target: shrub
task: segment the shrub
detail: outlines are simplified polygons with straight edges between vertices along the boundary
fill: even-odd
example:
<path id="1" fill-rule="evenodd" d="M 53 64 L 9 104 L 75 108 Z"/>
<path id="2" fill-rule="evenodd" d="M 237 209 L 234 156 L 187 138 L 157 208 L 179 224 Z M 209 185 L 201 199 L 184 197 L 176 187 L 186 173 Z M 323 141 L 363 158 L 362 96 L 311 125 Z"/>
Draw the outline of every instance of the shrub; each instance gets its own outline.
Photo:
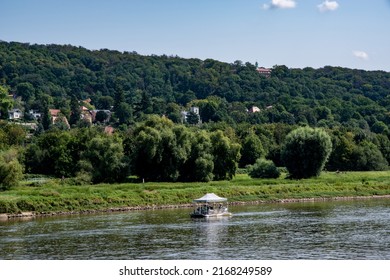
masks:
<path id="1" fill-rule="evenodd" d="M 254 165 L 249 167 L 249 171 L 248 173 L 250 177 L 255 178 L 277 178 L 280 176 L 280 172 L 275 165 L 271 160 L 267 160 L 263 158 L 259 158 L 261 159 L 257 159 L 255 164 Z"/>

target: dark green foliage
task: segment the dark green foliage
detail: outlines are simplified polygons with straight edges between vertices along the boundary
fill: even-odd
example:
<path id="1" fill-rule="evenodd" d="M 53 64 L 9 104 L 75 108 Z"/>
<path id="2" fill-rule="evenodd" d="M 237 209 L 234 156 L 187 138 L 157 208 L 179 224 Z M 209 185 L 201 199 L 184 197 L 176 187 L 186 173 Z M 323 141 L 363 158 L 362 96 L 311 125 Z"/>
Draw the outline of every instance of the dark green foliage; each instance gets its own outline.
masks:
<path id="1" fill-rule="evenodd" d="M 101 181 L 102 175 L 92 174 L 91 163 L 99 162 L 91 142 L 95 138 L 103 142 L 106 136 L 94 128 L 108 123 L 118 131 L 112 152 L 121 158 L 120 146 L 124 147 L 123 155 L 131 161 L 132 174 L 149 180 L 186 181 L 202 181 L 230 179 L 235 174 L 239 157 L 241 167 L 254 163 L 259 156 L 269 158 L 278 166 L 282 166 L 283 145 L 289 132 L 301 125 L 324 128 L 332 137 L 333 149 L 326 167 L 330 170 L 377 170 L 386 169 L 390 160 L 389 139 L 390 117 L 390 74 L 382 71 L 367 71 L 335 67 L 290 69 L 285 66 L 273 66 L 271 77 L 264 77 L 257 72 L 254 64 L 237 61 L 230 64 L 213 60 L 187 59 L 170 56 L 143 56 L 133 53 L 105 50 L 91 51 L 81 47 L 50 45 L 35 45 L 0 42 L 0 102 L 1 118 L 8 118 L 8 109 L 19 106 L 27 112 L 32 108 L 42 113 L 37 130 L 31 138 L 26 138 L 26 131 L 18 127 L 3 123 L 0 127 L 0 149 L 5 150 L 15 146 L 25 149 L 23 160 L 28 172 L 41 173 L 61 177 L 78 176 L 81 183 L 90 180 Z M 80 120 L 79 102 L 88 98 L 97 109 L 111 110 L 110 119 L 103 112 L 97 113 L 95 127 L 80 129 L 91 124 Z M 48 109 L 61 109 L 72 125 L 70 132 L 65 122 L 52 123 Z M 182 123 L 181 111 L 191 106 L 200 107 L 201 124 L 195 114 L 190 114 L 186 126 L 176 125 Z M 286 161 L 286 165 L 297 165 L 299 155 Z M 251 113 L 246 110 L 254 106 L 260 107 L 260 112 Z M 167 118 L 149 117 L 154 114 Z M 13 93 L 17 98 L 13 99 L 8 96 Z M 316 148 L 311 148 L 310 154 L 316 152 Z M 102 153 L 102 159 L 111 157 Z M 121 179 L 115 174 L 112 180 Z M 307 176 L 298 172 L 297 177 Z M 87 157 L 89 148 L 92 153 Z"/>
<path id="2" fill-rule="evenodd" d="M 280 176 L 280 172 L 275 165 L 271 160 L 267 160 L 263 158 L 261 158 L 256 160 L 255 164 L 249 167 L 248 173 L 250 177 L 255 178 L 277 178 Z"/>
<path id="3" fill-rule="evenodd" d="M 282 65 L 273 67 L 271 77 L 267 78 L 259 74 L 254 64 L 238 62 L 230 64 L 209 59 L 205 60 L 163 56 L 142 56 L 135 53 L 112 51 L 108 50 L 92 51 L 79 47 L 52 45 L 32 45 L 13 42 L 0 42 L 0 56 L 2 60 L 0 79 L 6 82 L 5 87 L 20 96 L 25 103 L 26 109 L 34 108 L 44 112 L 41 103 L 46 102 L 50 108 L 69 109 L 63 101 L 73 95 L 79 100 L 91 98 L 94 105 L 99 109 L 111 109 L 115 112 L 119 105 L 124 102 L 131 107 L 132 115 L 127 115 L 128 119 L 121 119 L 120 123 L 131 123 L 146 114 L 164 114 L 174 121 L 178 122 L 176 109 L 174 114 L 167 104 L 174 103 L 186 106 L 190 103 L 199 104 L 202 122 L 223 121 L 230 123 L 249 122 L 253 124 L 274 123 L 319 125 L 327 127 L 350 123 L 355 120 L 364 121 L 378 134 L 387 130 L 390 124 L 389 109 L 389 86 L 390 74 L 382 71 L 367 71 L 337 67 L 290 69 Z M 255 114 L 247 114 L 245 110 L 254 105 L 262 110 Z M 39 63 L 33 61 L 45 61 L 44 67 Z M 44 124 L 45 129 L 49 128 Z"/>
<path id="4" fill-rule="evenodd" d="M 128 168 L 125 159 L 121 140 L 113 136 L 100 135 L 93 138 L 87 143 L 85 151 L 81 155 L 81 160 L 79 163 L 79 168 L 81 172 L 78 173 L 78 178 L 82 178 L 83 172 L 91 174 L 92 183 L 97 183 L 106 182 L 110 183 L 123 181 L 128 175 Z"/>
<path id="5" fill-rule="evenodd" d="M 332 150 L 332 144 L 330 136 L 324 131 L 320 129 L 315 129 L 307 127 L 302 127 L 293 131 L 287 135 L 282 152 L 282 158 L 289 172 L 290 177 L 299 179 L 319 176 Z"/>
<path id="6" fill-rule="evenodd" d="M 213 170 L 215 180 L 231 180 L 235 174 L 238 166 L 238 162 L 240 157 L 240 151 L 241 147 L 238 143 L 233 143 L 228 137 L 224 135 L 222 131 L 218 130 L 210 135 L 212 146 L 212 152 L 214 164 L 214 172 Z"/>
<path id="7" fill-rule="evenodd" d="M 12 100 L 8 95 L 8 91 L 5 87 L 0 85 L 0 118 L 3 119 L 8 119 L 8 110 L 12 109 L 13 105 L 13 101 Z"/>
<path id="8" fill-rule="evenodd" d="M 372 143 L 367 141 L 363 141 L 363 142 L 359 144 L 353 153 L 353 157 L 355 164 L 353 170 L 366 171 L 374 170 L 372 171 L 386 170 L 388 167 L 388 163 L 377 146 Z"/>
<path id="9" fill-rule="evenodd" d="M 235 174 L 239 157 L 239 152 L 240 146 L 232 141 L 220 131 L 209 133 L 205 131 L 191 131 L 184 126 L 174 125 L 171 121 L 166 118 L 151 117 L 135 129 L 132 144 L 128 144 L 128 147 L 134 147 L 131 153 L 133 174 L 145 180 L 158 181 L 209 181 L 212 179 L 220 180 L 231 179 Z"/>
<path id="10" fill-rule="evenodd" d="M 258 136 L 253 133 L 250 133 L 244 140 L 242 144 L 240 163 L 240 167 L 244 167 L 248 165 L 254 164 L 257 159 L 263 157 L 264 157 L 265 153 L 261 142 Z"/>

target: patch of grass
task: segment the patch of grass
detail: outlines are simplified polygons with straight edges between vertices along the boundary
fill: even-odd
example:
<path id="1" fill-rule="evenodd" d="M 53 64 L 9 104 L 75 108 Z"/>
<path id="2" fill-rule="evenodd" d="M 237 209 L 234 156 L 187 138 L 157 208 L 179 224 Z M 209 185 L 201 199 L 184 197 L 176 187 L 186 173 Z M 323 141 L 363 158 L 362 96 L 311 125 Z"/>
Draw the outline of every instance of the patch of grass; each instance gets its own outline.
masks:
<path id="1" fill-rule="evenodd" d="M 79 186 L 65 184 L 59 180 L 49 180 L 38 186 L 32 186 L 27 183 L 23 183 L 19 186 L 6 191 L 0 192 L 0 213 L 17 213 L 23 211 L 50 212 L 94 210 L 101 210 L 111 208 L 141 206 L 189 204 L 195 198 L 202 196 L 206 193 L 213 192 L 221 196 L 229 198 L 229 202 L 242 201 L 273 201 L 283 199 L 318 198 L 349 196 L 390 195 L 390 171 L 381 172 L 352 172 L 342 173 L 324 172 L 320 177 L 300 180 L 285 179 L 285 175 L 277 179 L 252 179 L 246 174 L 238 174 L 232 181 L 215 181 L 207 183 L 179 183 L 133 182 L 118 184 L 83 185 Z"/>

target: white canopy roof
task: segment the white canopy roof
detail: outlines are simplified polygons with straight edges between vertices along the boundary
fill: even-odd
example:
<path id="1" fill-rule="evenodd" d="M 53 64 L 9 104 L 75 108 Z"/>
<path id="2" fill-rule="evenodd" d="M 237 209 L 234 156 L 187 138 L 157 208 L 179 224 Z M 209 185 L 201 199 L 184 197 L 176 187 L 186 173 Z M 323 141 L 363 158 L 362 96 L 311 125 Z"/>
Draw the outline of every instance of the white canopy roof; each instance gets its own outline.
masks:
<path id="1" fill-rule="evenodd" d="M 223 198 L 218 196 L 213 193 L 207 193 L 207 194 L 200 198 L 194 200 L 194 202 L 200 203 L 217 202 L 222 202 L 227 201 L 227 198 Z"/>

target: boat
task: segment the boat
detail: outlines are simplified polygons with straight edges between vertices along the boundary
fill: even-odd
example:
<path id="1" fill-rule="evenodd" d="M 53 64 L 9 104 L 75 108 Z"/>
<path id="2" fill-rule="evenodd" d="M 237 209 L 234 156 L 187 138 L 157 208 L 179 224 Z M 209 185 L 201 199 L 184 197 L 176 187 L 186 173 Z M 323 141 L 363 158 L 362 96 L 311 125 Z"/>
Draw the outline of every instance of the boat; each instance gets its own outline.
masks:
<path id="1" fill-rule="evenodd" d="M 207 218 L 216 217 L 231 216 L 232 214 L 228 211 L 227 202 L 227 198 L 220 197 L 213 193 L 208 193 L 200 198 L 192 200 L 196 205 L 194 211 L 190 214 L 191 218 Z"/>

